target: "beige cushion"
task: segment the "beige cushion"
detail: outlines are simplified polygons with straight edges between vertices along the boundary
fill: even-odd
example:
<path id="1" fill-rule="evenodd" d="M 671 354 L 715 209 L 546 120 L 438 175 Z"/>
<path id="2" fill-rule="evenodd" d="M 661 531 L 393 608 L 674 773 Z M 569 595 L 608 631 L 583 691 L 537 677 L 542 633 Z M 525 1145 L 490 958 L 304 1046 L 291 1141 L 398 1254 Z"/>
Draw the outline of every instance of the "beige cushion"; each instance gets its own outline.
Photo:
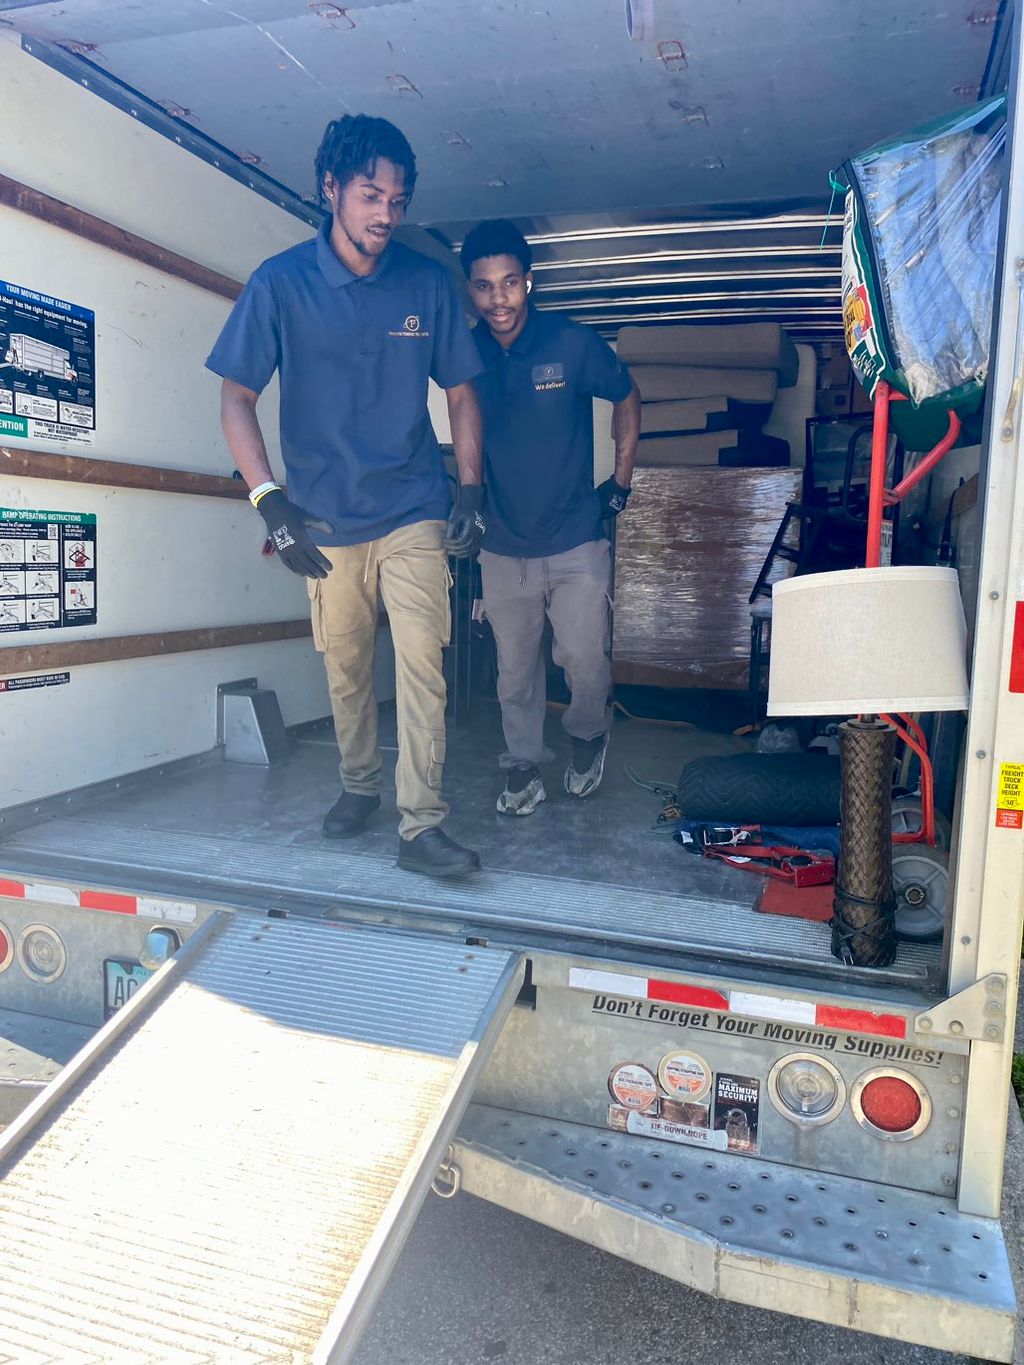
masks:
<path id="1" fill-rule="evenodd" d="M 716 397 L 660 403 L 643 403 L 641 411 L 641 434 L 653 434 L 664 432 L 703 432 L 707 428 L 709 415 L 728 411 L 729 400 L 723 397 Z"/>
<path id="2" fill-rule="evenodd" d="M 739 438 L 739 432 L 734 430 L 683 436 L 659 437 L 641 441 L 638 447 L 636 464 L 640 467 L 676 466 L 697 466 L 718 465 L 721 450 L 735 447 Z"/>
<path id="3" fill-rule="evenodd" d="M 736 370 L 667 365 L 632 365 L 631 373 L 644 402 L 653 402 L 722 396 L 736 401 L 754 403 L 773 403 L 776 396 L 778 380 L 775 370 Z"/>
<path id="4" fill-rule="evenodd" d="M 780 325 L 775 323 L 749 323 L 745 324 L 701 326 L 696 325 L 636 326 L 620 328 L 617 341 L 617 356 L 627 364 L 676 364 L 705 368 L 772 369 L 779 375 L 780 386 L 789 387 L 797 381 L 799 364 L 794 344 Z"/>

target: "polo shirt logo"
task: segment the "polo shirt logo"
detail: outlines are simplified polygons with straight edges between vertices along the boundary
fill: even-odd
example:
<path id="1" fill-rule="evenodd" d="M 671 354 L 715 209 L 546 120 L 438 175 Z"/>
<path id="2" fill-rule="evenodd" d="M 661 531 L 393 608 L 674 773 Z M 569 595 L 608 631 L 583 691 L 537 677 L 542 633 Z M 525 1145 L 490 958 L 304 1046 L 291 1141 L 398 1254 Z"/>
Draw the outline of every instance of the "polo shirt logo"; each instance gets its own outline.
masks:
<path id="1" fill-rule="evenodd" d="M 553 362 L 532 367 L 532 380 L 535 392 L 544 392 L 564 389 L 566 385 L 564 374 L 564 365 L 560 362 Z"/>
<path id="2" fill-rule="evenodd" d="M 404 320 L 400 329 L 391 329 L 388 334 L 393 337 L 413 337 L 425 339 L 429 337 L 430 333 L 422 328 L 422 321 L 420 315 L 410 314 Z"/>

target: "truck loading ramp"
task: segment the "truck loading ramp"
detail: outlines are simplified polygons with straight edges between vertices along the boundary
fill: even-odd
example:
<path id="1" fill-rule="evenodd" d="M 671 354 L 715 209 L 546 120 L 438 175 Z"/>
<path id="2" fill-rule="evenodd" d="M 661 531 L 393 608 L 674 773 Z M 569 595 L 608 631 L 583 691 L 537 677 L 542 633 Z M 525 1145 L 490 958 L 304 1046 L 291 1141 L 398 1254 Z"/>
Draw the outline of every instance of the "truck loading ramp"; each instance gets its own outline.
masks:
<path id="1" fill-rule="evenodd" d="M 240 912 L 219 914 L 118 1013 L 0 1140 L 0 1360 L 26 1362 L 336 1362 L 348 1359 L 467 1103 L 475 1080 L 516 996 L 523 969 L 516 954 L 443 940 Z"/>

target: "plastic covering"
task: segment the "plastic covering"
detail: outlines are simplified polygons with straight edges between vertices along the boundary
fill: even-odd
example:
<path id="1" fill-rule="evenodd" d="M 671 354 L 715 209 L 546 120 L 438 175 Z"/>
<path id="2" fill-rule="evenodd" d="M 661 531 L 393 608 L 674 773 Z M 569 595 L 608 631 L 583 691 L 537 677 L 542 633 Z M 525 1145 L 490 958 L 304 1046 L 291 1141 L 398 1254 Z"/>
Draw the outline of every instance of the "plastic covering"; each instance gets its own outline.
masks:
<path id="1" fill-rule="evenodd" d="M 707 468 L 637 468 L 628 511 L 616 522 L 614 644 L 614 675 L 617 682 L 668 687 L 745 688 L 747 681 L 751 619 L 748 599 L 789 502 L 799 498 L 803 471 L 796 469 L 741 469 Z M 779 559 L 773 577 L 788 576 L 793 563 Z"/>
<path id="2" fill-rule="evenodd" d="M 848 185 L 843 248 L 843 297 L 847 347 L 859 378 L 870 395 L 880 379 L 886 379 L 918 405 L 935 399 L 951 406 L 979 399 L 988 372 L 1005 143 L 1005 101 L 1001 96 L 869 150 L 844 165 L 837 188 Z"/>

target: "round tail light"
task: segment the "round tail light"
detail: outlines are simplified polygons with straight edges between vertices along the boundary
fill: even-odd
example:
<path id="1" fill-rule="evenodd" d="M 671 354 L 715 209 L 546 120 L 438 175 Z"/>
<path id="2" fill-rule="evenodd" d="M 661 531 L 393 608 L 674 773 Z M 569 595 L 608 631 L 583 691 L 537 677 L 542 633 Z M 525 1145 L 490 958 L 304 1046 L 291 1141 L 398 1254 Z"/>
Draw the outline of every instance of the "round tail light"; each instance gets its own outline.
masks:
<path id="1" fill-rule="evenodd" d="M 820 1126 L 834 1119 L 844 1106 L 846 1097 L 846 1086 L 838 1069 L 829 1061 L 814 1054 L 795 1053 L 782 1058 L 773 1065 L 768 1077 L 768 1092 L 774 1107 L 785 1118 L 802 1126 Z"/>
<path id="2" fill-rule="evenodd" d="M 10 966 L 14 956 L 14 942 L 10 932 L 5 924 L 0 923 L 0 973 Z"/>
<path id="3" fill-rule="evenodd" d="M 914 1077 L 905 1072 L 877 1069 L 863 1074 L 856 1082 L 851 1093 L 851 1102 L 854 1114 L 861 1126 L 878 1137 L 891 1141 L 905 1141 L 917 1136 L 926 1129 L 931 1117 L 931 1101 L 923 1085 Z"/>
<path id="4" fill-rule="evenodd" d="M 48 926 L 40 924 L 30 924 L 22 932 L 18 941 L 17 952 L 20 965 L 27 975 L 39 984 L 48 984 L 58 979 L 64 972 L 67 961 L 66 949 L 60 936 Z"/>

